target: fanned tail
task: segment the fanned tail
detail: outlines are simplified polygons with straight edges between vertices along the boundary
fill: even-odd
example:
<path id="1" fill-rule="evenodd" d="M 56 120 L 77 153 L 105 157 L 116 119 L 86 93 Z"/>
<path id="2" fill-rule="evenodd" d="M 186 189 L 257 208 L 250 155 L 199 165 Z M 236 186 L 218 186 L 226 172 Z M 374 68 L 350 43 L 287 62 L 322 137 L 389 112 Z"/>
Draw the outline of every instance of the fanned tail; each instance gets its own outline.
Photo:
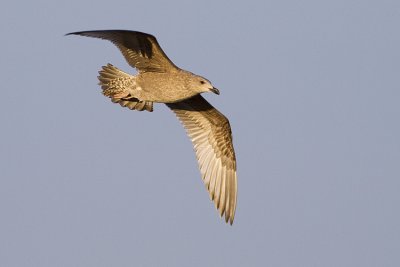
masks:
<path id="1" fill-rule="evenodd" d="M 111 99 L 113 103 L 119 103 L 121 106 L 126 107 L 132 110 L 136 110 L 141 111 L 146 110 L 152 113 L 153 109 L 153 102 L 149 101 L 142 101 L 137 98 L 133 96 L 134 91 L 136 87 L 136 77 L 128 74 L 122 71 L 115 67 L 111 64 L 107 64 L 107 66 L 103 66 L 101 71 L 99 71 L 99 84 L 103 90 L 103 94 Z"/>

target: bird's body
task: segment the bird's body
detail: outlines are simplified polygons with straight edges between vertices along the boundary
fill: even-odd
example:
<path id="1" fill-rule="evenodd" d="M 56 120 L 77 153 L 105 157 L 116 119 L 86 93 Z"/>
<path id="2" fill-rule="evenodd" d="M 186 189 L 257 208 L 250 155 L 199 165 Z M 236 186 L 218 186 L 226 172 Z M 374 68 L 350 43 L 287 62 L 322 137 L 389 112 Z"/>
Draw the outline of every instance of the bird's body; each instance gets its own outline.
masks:
<path id="1" fill-rule="evenodd" d="M 187 90 L 188 86 L 188 82 L 194 76 L 191 73 L 183 70 L 177 70 L 179 71 L 158 73 L 152 72 L 146 72 L 135 75 L 126 74 L 115 79 L 117 81 L 122 81 L 118 85 L 119 87 L 124 86 L 130 92 L 132 96 L 140 100 L 161 103 L 172 103 L 181 101 L 189 98 L 199 93 L 194 90 Z M 166 84 L 173 88 L 174 93 L 173 94 L 168 90 L 164 89 Z M 103 69 L 103 72 L 100 73 L 100 77 L 107 73 L 107 69 Z M 108 68 L 114 68 L 121 72 L 123 72 L 109 64 Z M 125 84 L 127 80 L 132 81 L 130 84 L 126 85 Z M 120 79 L 123 77 L 127 77 L 129 79 Z"/>
<path id="2" fill-rule="evenodd" d="M 132 75 L 124 72 L 110 64 L 103 66 L 98 78 L 104 95 L 111 98 L 112 102 L 117 103 L 124 107 L 140 111 L 153 111 L 153 102 L 166 104 L 177 116 L 182 123 L 193 143 L 203 180 L 209 193 L 221 216 L 225 214 L 225 218 L 227 222 L 233 223 L 236 206 L 237 192 L 236 160 L 232 142 L 232 137 L 229 122 L 222 114 L 208 103 L 199 93 L 212 92 L 219 94 L 218 90 L 205 78 L 179 68 L 172 63 L 162 50 L 154 36 L 139 32 L 115 30 L 91 31 L 69 33 L 72 34 L 105 39 L 114 43 L 120 50 L 130 65 L 138 70 L 138 75 Z"/>
<path id="3" fill-rule="evenodd" d="M 183 70 L 179 70 L 171 73 L 158 73 L 148 72 L 142 73 L 138 75 L 137 80 L 138 84 L 145 90 L 145 88 L 151 88 L 148 92 L 149 97 L 145 100 L 162 103 L 173 103 L 181 101 L 189 98 L 199 94 L 199 90 L 188 90 L 192 81 L 194 75 L 187 71 Z M 170 84 L 168 85 L 174 88 L 174 93 L 172 94 L 165 89 L 165 84 Z M 207 87 L 206 91 L 209 91 Z"/>

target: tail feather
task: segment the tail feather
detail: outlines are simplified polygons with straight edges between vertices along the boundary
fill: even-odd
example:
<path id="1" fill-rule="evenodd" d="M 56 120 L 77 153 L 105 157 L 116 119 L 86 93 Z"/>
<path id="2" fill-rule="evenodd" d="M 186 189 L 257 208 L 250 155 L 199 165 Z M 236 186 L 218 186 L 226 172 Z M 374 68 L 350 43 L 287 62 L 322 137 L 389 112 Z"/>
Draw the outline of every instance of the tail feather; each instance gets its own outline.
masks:
<path id="1" fill-rule="evenodd" d="M 132 110 L 136 110 L 141 111 L 146 110 L 152 113 L 153 109 L 153 102 L 149 101 L 144 101 L 140 100 L 132 95 L 136 86 L 136 77 L 128 74 L 122 71 L 115 67 L 111 64 L 107 64 L 107 66 L 103 66 L 101 71 L 99 71 L 98 79 L 104 95 L 111 98 L 112 102 L 117 103 L 124 107 L 127 107 Z"/>

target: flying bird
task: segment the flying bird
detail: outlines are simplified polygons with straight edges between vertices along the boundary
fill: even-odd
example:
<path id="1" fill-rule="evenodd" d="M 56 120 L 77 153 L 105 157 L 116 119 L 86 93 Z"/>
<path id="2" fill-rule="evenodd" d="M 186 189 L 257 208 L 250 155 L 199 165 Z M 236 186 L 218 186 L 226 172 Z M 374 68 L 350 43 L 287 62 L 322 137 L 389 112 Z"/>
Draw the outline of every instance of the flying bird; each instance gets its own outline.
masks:
<path id="1" fill-rule="evenodd" d="M 165 103 L 176 115 L 183 125 L 193 144 L 202 178 L 211 198 L 221 217 L 225 214 L 225 221 L 232 224 L 234 219 L 237 199 L 237 185 L 236 162 L 235 154 L 232 142 L 232 134 L 228 119 L 204 99 L 200 94 L 207 92 L 212 92 L 219 95 L 219 90 L 212 85 L 210 81 L 203 77 L 177 67 L 167 56 L 161 48 L 154 36 L 142 32 L 121 30 L 102 30 L 98 31 L 85 31 L 69 33 L 66 35 L 78 35 L 103 39 L 110 41 L 119 48 L 129 65 L 137 70 L 137 75 L 128 74 L 110 64 L 103 66 L 99 73 L 98 79 L 104 95 L 110 98 L 112 102 L 117 103 L 132 110 L 153 112 L 153 103 Z"/>

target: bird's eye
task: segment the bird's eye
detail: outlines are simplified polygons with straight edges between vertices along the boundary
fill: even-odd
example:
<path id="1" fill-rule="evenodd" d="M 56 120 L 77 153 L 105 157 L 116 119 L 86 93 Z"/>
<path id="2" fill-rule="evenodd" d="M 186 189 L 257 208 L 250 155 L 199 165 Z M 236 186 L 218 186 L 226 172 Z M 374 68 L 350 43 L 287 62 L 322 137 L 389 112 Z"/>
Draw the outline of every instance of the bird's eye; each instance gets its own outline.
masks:
<path id="1" fill-rule="evenodd" d="M 205 84 L 205 83 L 202 79 L 200 82 L 201 84 Z"/>

